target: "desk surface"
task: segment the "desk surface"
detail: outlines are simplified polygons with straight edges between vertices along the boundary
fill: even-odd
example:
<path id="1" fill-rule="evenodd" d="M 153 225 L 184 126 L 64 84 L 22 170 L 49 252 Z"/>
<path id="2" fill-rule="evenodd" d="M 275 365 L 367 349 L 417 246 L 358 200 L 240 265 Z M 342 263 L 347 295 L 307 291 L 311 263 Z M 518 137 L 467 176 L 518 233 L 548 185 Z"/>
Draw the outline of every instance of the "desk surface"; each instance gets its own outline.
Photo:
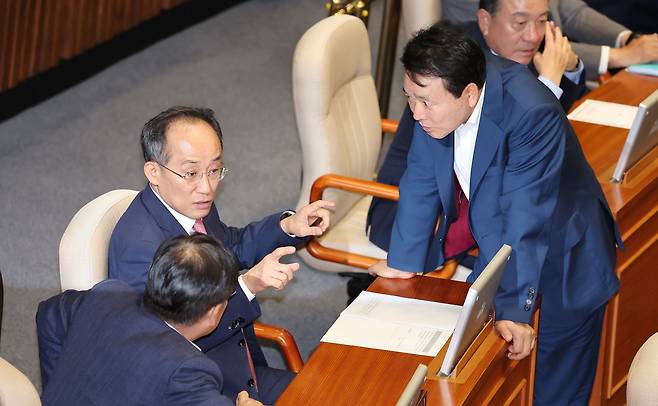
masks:
<path id="1" fill-rule="evenodd" d="M 298 405 L 302 404 L 325 405 L 375 405 L 394 404 L 419 363 L 429 364 L 431 357 L 327 343 L 321 343 L 302 370 L 279 399 L 276 405 Z M 516 368 L 519 362 L 507 360 L 505 356 L 506 344 L 492 329 L 486 340 L 481 346 L 486 354 L 487 361 L 473 363 L 473 368 L 465 368 L 464 379 L 456 380 L 427 381 L 425 387 L 428 391 L 428 404 L 463 404 L 471 400 L 471 391 L 467 389 L 475 386 L 485 378 L 489 379 L 495 375 L 500 383 L 501 376 L 521 369 Z M 461 282 L 424 277 L 415 277 L 407 280 L 395 280 L 379 278 L 370 286 L 369 291 L 394 295 L 461 305 L 468 290 L 468 285 Z M 494 374 L 489 367 L 495 364 L 498 368 Z M 531 365 L 528 358 L 526 364 Z"/>

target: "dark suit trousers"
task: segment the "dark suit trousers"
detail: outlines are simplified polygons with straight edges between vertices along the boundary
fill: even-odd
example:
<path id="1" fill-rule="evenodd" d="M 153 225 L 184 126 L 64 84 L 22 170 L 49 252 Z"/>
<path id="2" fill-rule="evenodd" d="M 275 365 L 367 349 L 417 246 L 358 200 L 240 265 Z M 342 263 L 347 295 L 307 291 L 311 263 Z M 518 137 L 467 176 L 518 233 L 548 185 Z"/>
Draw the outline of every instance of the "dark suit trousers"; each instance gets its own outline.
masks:
<path id="1" fill-rule="evenodd" d="M 537 361 L 535 375 L 534 406 L 552 405 L 588 405 L 597 365 L 605 305 L 589 312 L 563 309 L 560 286 L 562 282 L 560 277 L 543 278 L 542 294 L 537 349 Z M 547 269 L 551 269 L 549 259 Z"/>

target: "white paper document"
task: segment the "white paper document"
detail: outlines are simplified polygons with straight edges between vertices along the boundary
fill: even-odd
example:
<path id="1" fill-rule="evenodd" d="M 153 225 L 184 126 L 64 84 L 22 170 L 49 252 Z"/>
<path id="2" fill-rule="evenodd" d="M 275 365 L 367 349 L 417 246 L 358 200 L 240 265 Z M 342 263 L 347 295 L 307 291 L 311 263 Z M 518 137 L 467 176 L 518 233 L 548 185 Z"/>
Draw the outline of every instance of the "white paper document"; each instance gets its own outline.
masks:
<path id="1" fill-rule="evenodd" d="M 326 342 L 429 356 L 435 356 L 451 335 L 457 322 L 462 306 L 406 298 L 363 291 L 342 313 L 320 341 Z"/>
<path id="2" fill-rule="evenodd" d="M 568 119 L 572 120 L 628 129 L 630 129 L 637 111 L 638 107 L 623 104 L 587 99 L 584 102 L 568 115 Z"/>

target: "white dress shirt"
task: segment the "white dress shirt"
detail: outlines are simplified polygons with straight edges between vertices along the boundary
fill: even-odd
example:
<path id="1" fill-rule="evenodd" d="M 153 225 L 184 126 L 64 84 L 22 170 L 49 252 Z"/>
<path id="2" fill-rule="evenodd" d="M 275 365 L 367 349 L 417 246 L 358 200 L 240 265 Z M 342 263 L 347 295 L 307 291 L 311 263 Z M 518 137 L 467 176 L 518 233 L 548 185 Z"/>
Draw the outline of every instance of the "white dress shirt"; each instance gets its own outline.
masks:
<path id="1" fill-rule="evenodd" d="M 467 121 L 459 126 L 454 132 L 454 159 L 453 168 L 462 190 L 466 198 L 470 200 L 470 181 L 472 164 L 475 147 L 486 86 L 485 82 L 480 93 L 479 98 L 473 111 Z"/>
<path id="2" fill-rule="evenodd" d="M 173 326 L 165 320 L 163 320 L 165 324 L 173 330 L 175 331 L 182 336 L 189 342 L 198 350 L 201 352 L 202 352 L 201 348 L 196 344 L 194 342 L 187 340 L 187 338 L 182 334 Z"/>
<path id="3" fill-rule="evenodd" d="M 179 213 L 168 205 L 155 190 L 151 187 L 152 190 L 156 196 L 167 209 L 179 223 L 188 234 L 188 235 L 194 233 L 193 227 L 196 221 L 196 220 Z M 241 274 L 238 278 L 238 282 L 241 288 L 245 294 L 248 300 L 251 301 L 255 298 L 255 295 L 250 291 L 246 285 L 243 280 L 243 276 Z"/>

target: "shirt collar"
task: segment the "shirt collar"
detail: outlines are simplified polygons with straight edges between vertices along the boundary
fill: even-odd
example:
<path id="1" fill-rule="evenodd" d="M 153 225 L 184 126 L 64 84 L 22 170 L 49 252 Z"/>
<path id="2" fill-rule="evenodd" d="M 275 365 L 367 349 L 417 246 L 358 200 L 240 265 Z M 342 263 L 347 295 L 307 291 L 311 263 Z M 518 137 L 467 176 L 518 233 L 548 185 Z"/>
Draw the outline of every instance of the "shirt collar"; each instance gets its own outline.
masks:
<path id="1" fill-rule="evenodd" d="M 153 187 L 149 185 L 156 196 L 168 210 L 179 223 L 188 234 L 191 234 L 194 225 L 196 221 L 195 219 L 192 219 L 178 212 L 172 208 L 167 204 Z"/>
<path id="2" fill-rule="evenodd" d="M 189 342 L 198 350 L 201 352 L 202 351 L 199 346 L 194 343 L 194 342 L 187 340 L 187 338 L 182 335 L 175 327 L 170 324 L 165 320 L 163 320 L 165 324 L 173 330 L 175 331 L 182 336 Z"/>

